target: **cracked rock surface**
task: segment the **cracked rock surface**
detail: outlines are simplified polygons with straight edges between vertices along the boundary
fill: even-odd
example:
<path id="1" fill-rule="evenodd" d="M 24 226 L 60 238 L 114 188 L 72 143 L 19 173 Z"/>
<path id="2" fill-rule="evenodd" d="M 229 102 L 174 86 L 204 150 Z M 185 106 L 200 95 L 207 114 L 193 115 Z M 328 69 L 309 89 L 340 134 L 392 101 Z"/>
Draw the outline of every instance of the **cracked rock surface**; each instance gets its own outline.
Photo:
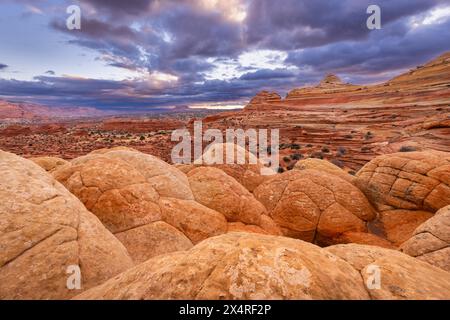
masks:
<path id="1" fill-rule="evenodd" d="M 331 246 L 325 249 L 331 253 L 343 259 L 359 271 L 366 285 L 369 294 L 372 300 L 402 300 L 427 299 L 431 300 L 438 299 L 450 299 L 450 273 L 404 254 L 398 251 L 372 246 L 353 244 Z M 373 278 L 375 272 L 379 272 L 379 287 L 372 287 L 367 284 L 373 285 Z"/>
<path id="2" fill-rule="evenodd" d="M 367 232 L 367 221 L 373 220 L 377 215 L 362 192 L 352 184 L 331 173 L 308 169 L 309 170 L 293 170 L 276 176 L 260 185 L 254 192 L 255 197 L 267 208 L 269 215 L 282 230 L 284 235 L 323 245 L 332 244 L 346 232 Z"/>
<path id="3" fill-rule="evenodd" d="M 73 160 L 67 165 L 59 168 L 53 172 L 54 177 L 83 202 L 87 209 L 94 213 L 111 232 L 123 243 L 136 263 L 140 263 L 159 254 L 189 249 L 195 244 L 209 237 L 228 232 L 230 222 L 242 222 L 244 229 L 249 228 L 247 224 L 260 226 L 259 232 L 272 233 L 278 230 L 276 226 L 270 218 L 261 219 L 261 215 L 266 209 L 260 204 L 260 211 L 248 207 L 251 203 L 246 203 L 247 198 L 241 198 L 238 209 L 242 211 L 222 210 L 217 206 L 209 205 L 193 194 L 193 190 L 198 190 L 183 172 L 155 157 L 127 148 L 115 148 L 113 149 L 103 149 Z M 209 183 L 221 183 L 225 180 L 233 182 L 233 192 L 240 190 L 253 197 L 244 187 L 220 170 L 212 168 L 196 169 L 197 170 L 215 170 L 222 180 L 202 182 L 199 188 L 205 190 L 210 189 Z M 222 207 L 233 206 L 234 202 L 225 202 Z"/>
<path id="4" fill-rule="evenodd" d="M 412 256 L 448 271 L 450 271 L 450 206 L 447 206 L 438 211 L 435 216 L 426 221 L 415 230 L 412 237 L 402 244 L 401 251 Z"/>
<path id="5" fill-rule="evenodd" d="M 390 154 L 377 157 L 364 166 L 357 174 L 356 184 L 376 207 L 380 211 L 399 209 L 414 210 L 422 210 L 431 212 L 435 212 L 441 208 L 450 204 L 450 157 L 449 153 L 429 150 L 425 152 L 414 152 Z"/>
<path id="6" fill-rule="evenodd" d="M 80 295 L 74 299 L 320 299 L 450 299 L 450 280 L 449 273 L 394 250 L 353 244 L 333 246 L 327 249 L 323 249 L 315 245 L 291 238 L 244 233 L 230 233 L 205 240 L 188 251 L 173 253 L 156 257 Z M 381 272 L 381 280 L 380 287 L 376 289 L 369 287 L 371 271 L 370 265 L 377 265 Z"/>
<path id="7" fill-rule="evenodd" d="M 67 270 L 69 266 L 80 266 L 82 289 L 86 289 L 101 283 L 132 266 L 132 261 L 123 245 L 109 232 L 93 214 L 86 210 L 82 203 L 51 176 L 33 162 L 0 150 L 0 234 L 0 299 L 65 299 L 77 294 L 79 290 L 69 290 L 66 285 L 68 277 Z"/>

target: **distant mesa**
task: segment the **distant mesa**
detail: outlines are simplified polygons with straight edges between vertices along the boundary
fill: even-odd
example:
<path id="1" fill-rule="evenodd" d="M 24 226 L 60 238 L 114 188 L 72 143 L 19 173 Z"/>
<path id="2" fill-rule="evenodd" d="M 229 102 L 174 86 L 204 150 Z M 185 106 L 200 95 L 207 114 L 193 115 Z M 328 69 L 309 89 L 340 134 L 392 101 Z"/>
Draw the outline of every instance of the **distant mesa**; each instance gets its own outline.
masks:
<path id="1" fill-rule="evenodd" d="M 58 119 L 67 118 L 80 118 L 102 116 L 109 114 L 109 112 L 103 111 L 95 108 L 87 107 L 52 107 L 28 103 L 16 103 L 3 100 L 0 99 L 0 121 L 11 122 L 26 120 L 33 121 L 41 121 L 58 118 Z"/>

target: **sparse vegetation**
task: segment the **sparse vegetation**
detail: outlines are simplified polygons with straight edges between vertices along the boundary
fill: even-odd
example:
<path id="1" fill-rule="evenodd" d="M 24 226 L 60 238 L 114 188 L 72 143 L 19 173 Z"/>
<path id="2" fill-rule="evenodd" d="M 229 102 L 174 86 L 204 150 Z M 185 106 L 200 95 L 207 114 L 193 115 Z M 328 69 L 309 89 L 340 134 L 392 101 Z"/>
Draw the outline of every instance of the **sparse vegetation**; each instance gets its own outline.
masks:
<path id="1" fill-rule="evenodd" d="M 373 138 L 374 136 L 372 132 L 368 131 L 365 135 L 365 137 L 364 135 L 365 140 L 369 140 Z"/>
<path id="2" fill-rule="evenodd" d="M 340 157 L 341 156 L 345 155 L 347 153 L 347 149 L 343 147 L 338 147 L 336 154 L 336 156 Z"/>
<path id="3" fill-rule="evenodd" d="M 327 146 L 323 146 L 321 150 L 323 153 L 329 153 L 330 151 L 330 150 Z"/>
<path id="4" fill-rule="evenodd" d="M 399 150 L 399 152 L 412 152 L 417 151 L 417 148 L 413 146 L 402 146 Z"/>
<path id="5" fill-rule="evenodd" d="M 311 154 L 311 158 L 322 159 L 324 159 L 324 156 L 322 152 L 314 152 Z"/>

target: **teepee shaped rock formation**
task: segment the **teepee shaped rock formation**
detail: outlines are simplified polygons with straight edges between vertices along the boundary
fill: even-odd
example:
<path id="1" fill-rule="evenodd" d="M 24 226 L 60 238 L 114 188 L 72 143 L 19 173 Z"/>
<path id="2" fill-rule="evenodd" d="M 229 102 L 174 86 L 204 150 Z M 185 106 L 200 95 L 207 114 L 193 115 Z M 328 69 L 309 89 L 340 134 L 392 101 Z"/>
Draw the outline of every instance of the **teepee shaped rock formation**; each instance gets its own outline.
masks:
<path id="1" fill-rule="evenodd" d="M 342 80 L 337 76 L 333 74 L 329 74 L 324 77 L 324 79 L 320 82 L 319 86 L 323 87 L 324 86 L 340 85 L 343 84 Z"/>

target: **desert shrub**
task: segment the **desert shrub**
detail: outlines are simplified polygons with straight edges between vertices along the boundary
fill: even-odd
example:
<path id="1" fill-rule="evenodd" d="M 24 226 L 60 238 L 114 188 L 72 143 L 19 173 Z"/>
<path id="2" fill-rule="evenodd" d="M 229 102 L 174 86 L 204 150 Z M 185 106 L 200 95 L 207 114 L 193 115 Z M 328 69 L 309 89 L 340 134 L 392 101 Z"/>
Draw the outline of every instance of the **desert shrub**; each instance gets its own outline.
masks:
<path id="1" fill-rule="evenodd" d="M 330 151 L 330 150 L 327 146 L 323 146 L 321 150 L 321 151 L 325 153 L 329 153 Z"/>
<path id="2" fill-rule="evenodd" d="M 368 131 L 365 135 L 365 139 L 368 140 L 373 138 L 373 136 L 372 132 Z"/>
<path id="3" fill-rule="evenodd" d="M 324 158 L 324 156 L 322 152 L 314 152 L 311 154 L 311 158 L 322 159 Z"/>
<path id="4" fill-rule="evenodd" d="M 345 137 L 343 138 L 348 139 L 353 139 L 353 135 L 349 134 L 343 136 Z"/>
<path id="5" fill-rule="evenodd" d="M 347 153 L 347 149 L 343 147 L 338 147 L 336 154 L 337 157 L 340 157 L 346 154 Z"/>
<path id="6" fill-rule="evenodd" d="M 287 169 L 288 171 L 293 170 L 294 166 L 294 164 L 289 164 L 291 165 L 287 166 Z"/>
<path id="7" fill-rule="evenodd" d="M 306 147 L 310 148 L 314 146 L 312 144 L 308 144 L 307 143 Z"/>
<path id="8" fill-rule="evenodd" d="M 144 136 L 140 136 L 140 140 L 142 141 L 146 139 L 145 138 Z"/>
<path id="9" fill-rule="evenodd" d="M 301 154 L 295 153 L 297 154 L 294 154 L 290 156 L 292 160 L 299 160 L 303 158 L 303 155 Z"/>
<path id="10" fill-rule="evenodd" d="M 290 162 L 291 160 L 291 158 L 286 156 L 283 158 L 284 163 L 285 162 Z"/>
<path id="11" fill-rule="evenodd" d="M 412 152 L 417 151 L 417 148 L 413 146 L 403 146 L 398 150 L 401 152 Z"/>
<path id="12" fill-rule="evenodd" d="M 292 149 L 290 150 L 298 150 L 302 147 L 298 144 L 291 144 L 290 148 Z"/>
<path id="13" fill-rule="evenodd" d="M 282 167 L 278 167 L 277 171 L 278 173 L 282 173 L 285 172 L 284 168 Z"/>
<path id="14" fill-rule="evenodd" d="M 353 170 L 349 170 L 351 171 L 347 172 L 351 175 L 355 176 L 356 174 L 357 173 Z"/>

